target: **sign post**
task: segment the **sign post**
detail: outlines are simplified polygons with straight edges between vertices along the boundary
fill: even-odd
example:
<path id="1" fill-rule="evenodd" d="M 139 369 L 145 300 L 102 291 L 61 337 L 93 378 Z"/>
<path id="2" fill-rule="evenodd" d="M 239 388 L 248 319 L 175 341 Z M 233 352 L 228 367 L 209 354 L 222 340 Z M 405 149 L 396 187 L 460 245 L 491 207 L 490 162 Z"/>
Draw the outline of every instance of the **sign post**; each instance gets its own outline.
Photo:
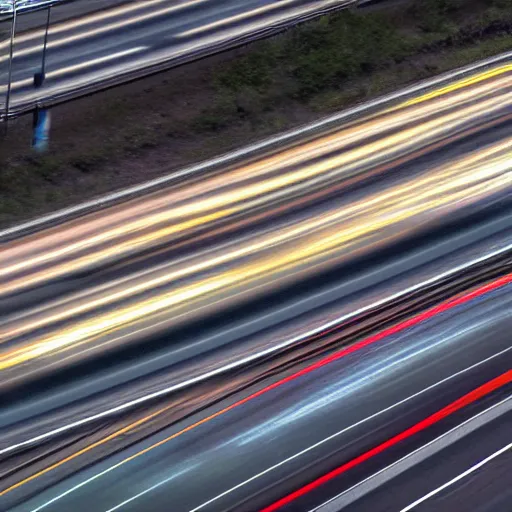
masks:
<path id="1" fill-rule="evenodd" d="M 33 119 L 33 138 L 32 145 L 35 150 L 39 152 L 44 152 L 48 149 L 49 143 L 49 137 L 51 125 L 51 115 L 49 110 L 44 108 L 36 108 Z"/>
<path id="2" fill-rule="evenodd" d="M 39 152 L 43 152 L 47 151 L 49 144 L 51 121 L 51 115 L 49 109 L 45 108 L 36 107 L 33 118 L 33 138 L 32 145 L 35 150 Z M 51 7 L 48 7 L 47 19 L 43 50 L 41 72 L 34 74 L 34 88 L 38 89 L 43 86 L 45 78 L 46 58 L 46 54 Z"/>

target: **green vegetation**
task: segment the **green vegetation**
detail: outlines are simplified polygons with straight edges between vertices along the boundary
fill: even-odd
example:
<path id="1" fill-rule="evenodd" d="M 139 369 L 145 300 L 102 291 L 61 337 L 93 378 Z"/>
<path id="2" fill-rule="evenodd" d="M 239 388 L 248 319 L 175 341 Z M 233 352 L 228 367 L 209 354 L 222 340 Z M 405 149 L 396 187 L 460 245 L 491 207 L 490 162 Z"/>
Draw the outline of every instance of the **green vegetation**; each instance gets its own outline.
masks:
<path id="1" fill-rule="evenodd" d="M 389 87 L 404 82 L 400 80 L 387 80 L 409 64 L 410 70 L 408 81 L 424 78 L 446 68 L 445 61 L 461 65 L 467 63 L 465 51 L 470 47 L 473 54 L 491 55 L 495 46 L 498 51 L 511 47 L 512 17 L 512 0 L 471 1 L 465 0 L 416 0 L 404 9 L 402 5 L 398 10 L 382 10 L 371 12 L 343 11 L 299 27 L 272 40 L 257 43 L 249 53 L 236 61 L 225 64 L 214 76 L 218 102 L 204 112 L 205 117 L 225 120 L 271 109 L 283 101 L 291 99 L 318 105 L 318 94 L 325 96 L 326 91 L 332 100 L 338 95 L 345 101 L 334 101 L 335 108 L 349 101 L 381 92 L 372 79 L 375 75 Z M 369 91 L 362 85 L 354 87 L 358 80 L 362 83 L 369 79 L 372 83 Z M 440 64 L 427 63 L 429 54 L 435 54 Z M 249 103 L 252 108 L 246 109 L 248 92 L 251 99 Z M 484 51 L 478 51 L 481 44 L 485 44 Z M 469 7 L 475 9 L 468 15 Z"/>
<path id="2" fill-rule="evenodd" d="M 342 11 L 299 26 L 271 39 L 252 44 L 242 49 L 170 72 L 148 83 L 143 82 L 128 89 L 87 99 L 85 108 L 76 102 L 55 109 L 54 141 L 49 154 L 42 156 L 27 154 L 29 128 L 12 126 L 10 135 L 0 146 L 0 224 L 7 224 L 135 182 L 218 153 L 311 119 L 321 113 L 328 113 L 433 75 L 512 48 L 512 0 L 413 0 L 393 7 L 382 6 L 359 11 Z M 78 128 L 74 118 L 83 115 L 83 122 Z"/>

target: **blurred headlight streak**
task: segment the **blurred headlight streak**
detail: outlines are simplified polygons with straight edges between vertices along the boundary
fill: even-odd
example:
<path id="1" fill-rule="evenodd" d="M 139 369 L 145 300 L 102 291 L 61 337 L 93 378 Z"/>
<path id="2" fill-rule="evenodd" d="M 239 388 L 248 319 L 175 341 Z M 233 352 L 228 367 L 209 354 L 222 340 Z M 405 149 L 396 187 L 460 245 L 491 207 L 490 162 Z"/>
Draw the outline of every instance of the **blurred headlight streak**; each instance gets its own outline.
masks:
<path id="1" fill-rule="evenodd" d="M 148 185 L 146 194 L 121 193 L 91 205 L 3 232 L 0 256 L 0 390 L 9 400 L 0 413 L 0 510 L 88 510 L 93 499 L 97 510 L 161 510 L 172 496 L 174 510 L 259 510 L 306 486 L 312 493 L 300 493 L 300 510 L 310 510 L 398 459 L 510 394 L 512 303 L 512 136 L 512 68 L 507 55 L 489 62 L 426 83 L 358 108 L 358 115 L 340 115 L 180 174 L 180 179 L 165 178 L 158 189 Z M 357 476 L 321 479 L 338 467 L 355 467 L 352 460 L 361 460 Z M 414 432 L 380 459 L 362 456 L 403 437 L 402 432 Z M 489 390 L 477 400 L 459 402 L 477 389 Z M 318 479 L 332 486 L 307 486 Z M 441 417 L 453 403 L 464 404 Z"/>

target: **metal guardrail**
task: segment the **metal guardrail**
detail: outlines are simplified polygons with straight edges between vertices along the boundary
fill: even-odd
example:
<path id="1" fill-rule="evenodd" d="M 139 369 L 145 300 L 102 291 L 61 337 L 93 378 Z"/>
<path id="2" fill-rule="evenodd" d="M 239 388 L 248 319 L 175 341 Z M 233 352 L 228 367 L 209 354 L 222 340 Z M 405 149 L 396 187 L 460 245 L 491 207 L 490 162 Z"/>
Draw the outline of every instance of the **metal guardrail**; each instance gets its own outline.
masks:
<path id="1" fill-rule="evenodd" d="M 14 226 L 0 230 L 0 242 L 14 239 L 38 230 L 46 229 L 63 222 L 70 221 L 85 214 L 160 190 L 164 187 L 172 186 L 176 181 L 187 178 L 193 179 L 204 174 L 217 171 L 219 167 L 235 165 L 244 158 L 253 159 L 264 153 L 273 151 L 279 147 L 296 144 L 301 139 L 314 133 L 327 130 L 356 116 L 365 116 L 396 102 L 408 101 L 425 91 L 443 90 L 451 88 L 451 84 L 464 80 L 468 77 L 481 75 L 485 76 L 487 70 L 506 68 L 512 59 L 512 52 L 507 52 L 446 73 L 410 86 L 406 88 L 320 120 L 313 124 L 295 129 L 202 163 L 185 168 L 146 182 L 79 204 L 49 214 Z"/>
<path id="2" fill-rule="evenodd" d="M 0 46 L 0 98 L 9 90 L 8 108 L 2 118 L 14 117 L 32 110 L 36 107 L 47 107 L 154 73 L 279 32 L 289 26 L 333 10 L 357 5 L 357 0 L 220 0 L 157 0 L 110 2 L 103 0 L 43 1 L 16 3 L 17 20 L 14 40 L 12 68 L 8 79 L 9 45 L 5 40 Z M 44 72 L 44 83 L 34 88 L 34 74 Z M 7 26 L 12 20 L 4 16 L 3 24 Z M 12 7 L 5 6 L 6 12 L 13 16 Z M 49 8 L 51 12 L 47 18 L 45 13 Z M 47 44 L 45 40 L 48 25 Z"/>
<path id="3" fill-rule="evenodd" d="M 73 1 L 71 0 L 13 0 L 9 1 L 4 1 L 0 3 L 0 14 L 12 14 L 14 10 L 19 13 L 26 13 L 33 12 L 37 10 L 44 9 L 68 1 Z"/>
<path id="4" fill-rule="evenodd" d="M 510 134 L 512 73 L 509 54 L 415 86 L 216 161 L 142 187 L 146 194 L 126 193 L 37 224 L 4 234 L 0 261 L 0 391 L 10 399 L 0 412 L 0 508 L 14 512 L 87 510 L 92 502 L 97 510 L 166 510 L 171 499 L 173 512 L 196 510 L 277 510 L 284 499 L 294 501 L 297 510 L 309 510 L 401 459 L 510 396 L 512 305 L 512 139 Z M 360 473 L 332 490 L 316 484 L 333 469 L 357 464 Z M 481 434 L 480 442 L 463 447 L 466 454 L 500 438 Z M 500 429 L 508 426 L 496 415 Z"/>

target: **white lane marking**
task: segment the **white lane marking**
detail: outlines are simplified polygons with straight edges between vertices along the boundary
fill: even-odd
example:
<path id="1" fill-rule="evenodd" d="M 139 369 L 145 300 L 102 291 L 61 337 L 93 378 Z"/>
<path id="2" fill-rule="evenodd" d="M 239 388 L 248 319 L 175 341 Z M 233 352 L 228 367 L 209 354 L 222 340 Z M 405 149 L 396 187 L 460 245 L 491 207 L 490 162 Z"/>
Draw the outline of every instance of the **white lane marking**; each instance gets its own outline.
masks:
<path id="1" fill-rule="evenodd" d="M 350 430 L 365 423 L 370 420 L 403 404 L 415 398 L 453 377 L 449 377 L 414 394 L 384 409 L 337 432 L 299 452 L 287 458 L 233 487 L 198 506 L 189 512 L 196 512 L 225 496 L 247 484 L 283 465 L 305 454 L 329 441 Z M 469 370 L 469 368 L 458 373 L 463 373 Z"/>
<path id="2" fill-rule="evenodd" d="M 307 332 L 303 333 L 265 350 L 223 366 L 206 373 L 181 382 L 144 396 L 125 403 L 113 408 L 63 426 L 10 446 L 0 449 L 0 455 L 17 449 L 23 446 L 30 445 L 79 426 L 117 413 L 150 400 L 154 399 L 198 383 L 240 367 L 276 352 L 317 334 L 357 316 L 425 287 L 434 284 L 439 281 L 463 270 L 506 252 L 512 248 L 512 244 L 503 248 L 459 266 L 399 292 L 326 323 Z M 136 333 L 144 329 L 139 329 Z"/>
<path id="3" fill-rule="evenodd" d="M 188 472 L 196 467 L 198 464 L 188 468 L 184 471 L 178 472 L 143 491 L 127 499 L 115 506 L 105 511 L 106 512 L 113 512 L 121 508 L 127 504 L 134 501 L 140 497 L 167 483 L 185 472 Z"/>
<path id="4" fill-rule="evenodd" d="M 66 74 L 86 69 L 93 66 L 121 58 L 130 55 L 141 52 L 148 49 L 148 46 L 140 46 L 121 51 L 113 54 L 109 54 L 101 57 L 99 57 L 66 67 L 60 68 L 47 74 L 46 79 L 54 79 L 62 76 Z M 12 83 L 13 89 L 18 89 L 22 87 L 30 86 L 33 82 L 33 78 L 23 79 Z"/>
<path id="5" fill-rule="evenodd" d="M 449 381 L 490 361 L 495 358 L 499 357 L 512 349 L 512 347 L 510 347 L 490 357 L 452 375 L 392 405 L 385 409 L 378 412 L 371 416 L 332 435 L 313 446 L 279 463 L 250 479 L 240 484 L 190 511 L 193 512 L 200 509 L 224 495 L 267 472 L 299 456 L 307 451 L 352 428 L 391 409 L 427 392 Z M 38 512 L 51 504 L 81 488 L 91 482 L 116 469 L 124 464 L 124 459 L 106 469 L 69 489 L 36 508 L 31 512 Z M 131 456 L 129 460 L 132 460 L 136 455 Z"/>
<path id="6" fill-rule="evenodd" d="M 414 509 L 415 507 L 431 498 L 445 489 L 456 483 L 485 465 L 512 448 L 512 443 L 511 443 L 481 461 L 451 480 L 412 503 L 399 512 L 408 512 Z"/>
<path id="7" fill-rule="evenodd" d="M 193 5 L 203 3 L 210 0 L 190 0 L 187 3 L 175 5 L 154 11 L 150 11 L 146 14 L 134 16 L 127 19 L 122 19 L 118 21 L 107 24 L 103 24 L 94 29 L 85 26 L 81 32 L 65 37 L 51 41 L 46 47 L 50 50 L 54 50 L 62 46 L 71 45 L 79 40 L 82 44 L 86 40 L 102 34 L 108 34 L 115 30 L 139 24 L 143 22 L 165 16 L 175 11 L 182 10 L 189 8 Z M 15 49 L 14 58 L 18 60 L 22 57 L 26 57 L 30 55 L 37 54 L 41 51 L 40 44 L 36 44 L 23 49 Z M 53 25 L 50 28 L 50 35 L 52 39 L 58 31 L 55 31 Z M 139 9 L 143 8 L 146 9 L 148 5 L 137 5 L 133 7 Z M 8 57 L 0 57 L 0 63 L 9 59 Z M 19 41 L 16 37 L 16 45 L 19 45 Z M 69 31 L 69 27 L 65 26 L 66 30 Z M 158 0 L 159 4 L 163 0 Z"/>
<path id="8" fill-rule="evenodd" d="M 344 508 L 425 460 L 441 451 L 445 448 L 456 442 L 512 410 L 512 396 L 510 396 L 469 419 L 433 440 L 367 478 L 313 509 L 309 512 L 336 512 Z"/>
<path id="9" fill-rule="evenodd" d="M 399 292 L 326 323 L 307 332 L 296 336 L 272 347 L 234 362 L 152 393 L 125 403 L 105 411 L 63 426 L 10 446 L 0 449 L 0 455 L 43 440 L 68 430 L 117 413 L 150 400 L 154 399 L 198 383 L 240 367 L 299 342 L 306 338 L 313 336 L 357 316 L 425 287 L 435 283 L 449 276 L 510 250 L 511 244 L 504 248 L 476 259 L 469 263 L 463 264 Z M 505 353 L 507 349 L 497 355 Z M 139 329 L 136 333 L 144 329 Z M 495 357 L 491 356 L 489 360 Z"/>
<path id="10" fill-rule="evenodd" d="M 295 4 L 297 0 L 281 0 L 273 2 L 275 3 L 263 6 L 244 12 L 201 26 L 190 29 L 174 35 L 177 38 L 183 38 L 207 31 L 213 29 L 217 29 L 226 25 L 247 19 L 257 15 L 262 15 L 280 8 L 286 5 Z"/>

